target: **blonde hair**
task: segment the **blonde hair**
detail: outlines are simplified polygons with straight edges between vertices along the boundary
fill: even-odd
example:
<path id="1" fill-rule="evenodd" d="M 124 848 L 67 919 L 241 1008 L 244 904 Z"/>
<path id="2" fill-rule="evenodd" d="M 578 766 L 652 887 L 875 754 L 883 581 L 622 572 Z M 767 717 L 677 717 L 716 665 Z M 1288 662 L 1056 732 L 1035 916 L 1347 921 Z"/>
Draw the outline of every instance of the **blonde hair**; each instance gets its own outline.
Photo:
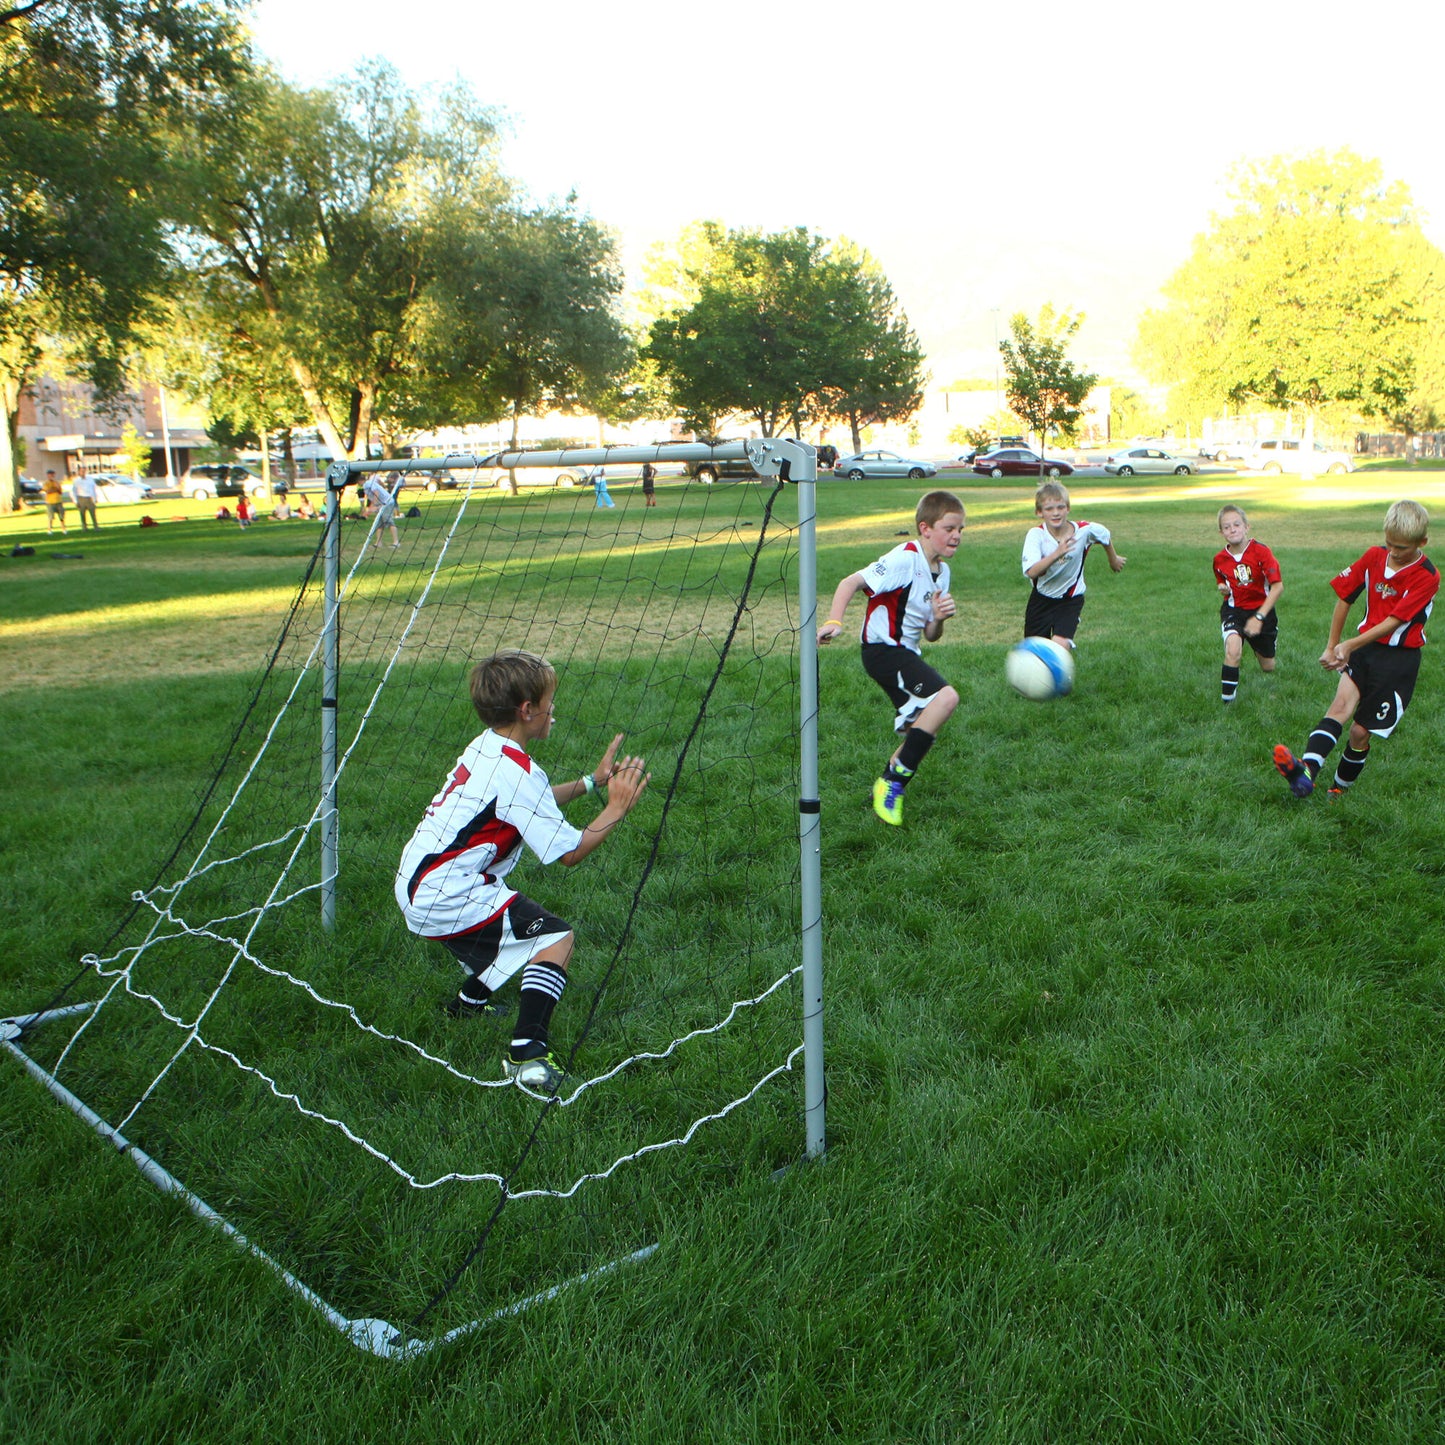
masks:
<path id="1" fill-rule="evenodd" d="M 516 721 L 518 711 L 524 702 L 539 704 L 557 684 L 556 671 L 545 658 L 520 649 L 510 649 L 498 652 L 478 662 L 471 673 L 470 690 L 473 703 L 480 719 L 491 727 L 504 726 Z"/>
<path id="2" fill-rule="evenodd" d="M 963 503 L 955 494 L 940 489 L 925 494 L 917 505 L 915 513 L 915 524 L 919 527 L 926 524 L 934 527 L 944 516 L 955 512 L 966 518 L 966 513 Z"/>
<path id="3" fill-rule="evenodd" d="M 1222 522 L 1225 515 L 1231 513 L 1237 514 L 1247 529 L 1249 524 L 1246 512 L 1240 505 L 1231 503 L 1223 506 L 1219 509 L 1216 519 L 1217 527 L 1222 531 Z"/>
<path id="4" fill-rule="evenodd" d="M 1427 540 L 1429 520 L 1428 512 L 1424 506 L 1411 500 L 1400 500 L 1391 505 L 1386 514 L 1383 533 L 1400 541 L 1417 546 Z"/>
<path id="5" fill-rule="evenodd" d="M 1043 505 L 1047 502 L 1054 501 L 1062 502 L 1067 505 L 1071 502 L 1067 488 L 1057 481 L 1050 480 L 1040 484 L 1036 490 L 1034 502 L 1036 514 L 1041 513 Z"/>

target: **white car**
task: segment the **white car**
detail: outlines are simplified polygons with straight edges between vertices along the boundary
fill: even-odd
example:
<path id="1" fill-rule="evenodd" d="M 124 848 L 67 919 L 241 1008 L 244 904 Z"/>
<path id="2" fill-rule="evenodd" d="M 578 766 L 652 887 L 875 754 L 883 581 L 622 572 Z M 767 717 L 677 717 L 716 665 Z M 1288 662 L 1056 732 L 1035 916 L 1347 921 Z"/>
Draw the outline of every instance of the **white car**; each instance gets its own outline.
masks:
<path id="1" fill-rule="evenodd" d="M 91 480 L 95 483 L 97 502 L 101 504 L 131 504 L 145 502 L 151 498 L 151 486 L 119 473 L 92 473 Z M 65 500 L 73 501 L 73 485 L 66 489 Z"/>
<path id="2" fill-rule="evenodd" d="M 905 476 L 914 480 L 936 476 L 937 468 L 934 463 L 909 459 L 891 451 L 875 448 L 853 455 L 842 457 L 834 464 L 834 475 L 857 481 L 867 476 Z"/>
<path id="3" fill-rule="evenodd" d="M 1139 474 L 1162 474 L 1189 475 L 1195 472 L 1196 464 L 1156 446 L 1141 446 L 1128 447 L 1111 453 L 1105 458 L 1104 469 L 1108 474 L 1123 477 Z"/>
<path id="4" fill-rule="evenodd" d="M 1311 475 L 1328 474 L 1345 474 L 1355 470 L 1353 461 L 1346 453 L 1326 448 L 1316 442 L 1313 447 L 1312 462 L 1301 441 L 1296 439 L 1262 440 L 1252 449 L 1245 460 L 1248 467 L 1271 475 L 1283 474 L 1304 475 L 1307 465 Z"/>

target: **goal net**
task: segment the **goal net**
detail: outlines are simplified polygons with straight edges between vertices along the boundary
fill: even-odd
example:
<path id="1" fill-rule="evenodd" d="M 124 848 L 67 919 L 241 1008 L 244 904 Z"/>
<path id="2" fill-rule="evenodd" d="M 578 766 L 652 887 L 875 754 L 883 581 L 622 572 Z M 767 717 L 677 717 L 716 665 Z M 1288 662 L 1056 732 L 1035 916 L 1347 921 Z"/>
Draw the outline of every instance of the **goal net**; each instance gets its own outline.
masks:
<path id="1" fill-rule="evenodd" d="M 777 1168 L 802 1152 L 799 629 L 814 613 L 800 606 L 798 490 L 777 479 L 702 486 L 662 470 L 649 506 L 632 468 L 609 467 L 611 488 L 526 486 L 510 496 L 487 467 L 451 468 L 457 486 L 431 492 L 402 475 L 398 543 L 345 492 L 338 521 L 334 604 L 326 600 L 324 540 L 283 617 L 249 701 L 169 862 L 11 1051 L 203 1213 L 209 1208 L 369 1349 L 403 1354 L 649 1250 L 712 1181 L 744 1166 Z M 617 731 L 653 774 L 649 791 L 605 845 L 575 869 L 545 868 L 528 853 L 507 881 L 570 923 L 578 939 L 551 1036 L 570 1076 L 554 1096 L 504 1080 L 500 1063 L 515 1017 L 516 981 L 498 994 L 512 1013 L 459 1020 L 443 1009 L 465 976 L 446 948 L 408 933 L 392 893 L 400 851 L 465 746 L 481 729 L 467 690 L 472 662 L 509 646 L 544 654 L 559 673 L 554 731 L 532 751 L 554 783 L 590 772 Z M 323 715 L 335 705 L 335 759 L 322 758 Z M 335 864 L 323 859 L 334 771 Z M 568 805 L 578 827 L 596 814 L 599 798 Z"/>

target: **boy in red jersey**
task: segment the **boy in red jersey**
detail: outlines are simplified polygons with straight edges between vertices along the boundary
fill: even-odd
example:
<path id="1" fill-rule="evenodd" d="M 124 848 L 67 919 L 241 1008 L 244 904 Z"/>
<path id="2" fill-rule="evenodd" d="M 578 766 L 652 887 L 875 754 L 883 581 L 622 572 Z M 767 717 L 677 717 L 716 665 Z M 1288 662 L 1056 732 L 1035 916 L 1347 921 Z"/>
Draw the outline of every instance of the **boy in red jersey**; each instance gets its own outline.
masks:
<path id="1" fill-rule="evenodd" d="M 1278 626 L 1275 608 L 1283 589 L 1279 565 L 1269 548 L 1249 536 L 1247 515 L 1237 504 L 1227 504 L 1217 513 L 1217 526 L 1227 545 L 1214 556 L 1213 567 L 1218 589 L 1223 597 L 1220 615 L 1225 654 L 1221 677 L 1221 701 L 1226 704 L 1234 702 L 1239 682 L 1243 643 L 1247 641 L 1257 657 L 1262 673 L 1274 672 Z"/>
<path id="2" fill-rule="evenodd" d="M 860 588 L 868 595 L 861 635 L 863 667 L 896 707 L 895 730 L 904 737 L 873 789 L 873 810 L 885 823 L 901 826 L 903 792 L 958 703 L 959 693 L 920 656 L 919 639 L 939 640 L 946 620 L 955 615 L 948 561 L 956 551 L 966 522 L 963 504 L 953 493 L 933 490 L 920 499 L 914 515 L 919 537 L 895 547 L 867 568 L 844 578 L 834 594 L 828 620 L 818 629 L 817 640 L 822 646 L 841 633 L 846 606 Z"/>
<path id="3" fill-rule="evenodd" d="M 1033 584 L 1026 610 L 1023 635 L 1050 638 L 1072 649 L 1085 598 L 1084 567 L 1088 552 L 1095 543 L 1103 546 L 1112 571 L 1121 572 L 1127 560 L 1116 552 L 1110 530 L 1099 523 L 1071 521 L 1069 492 L 1059 482 L 1047 481 L 1036 489 L 1035 510 L 1041 521 L 1025 535 L 1022 553 L 1023 575 Z"/>
<path id="4" fill-rule="evenodd" d="M 570 926 L 503 882 L 527 845 L 545 864 L 557 861 L 572 867 L 594 850 L 631 809 L 650 780 L 641 757 L 616 757 L 623 735 L 615 736 L 592 775 L 554 786 L 530 757 L 528 744 L 550 735 L 558 677 L 546 659 L 515 649 L 485 658 L 472 670 L 471 693 L 476 712 L 489 727 L 466 748 L 404 850 L 394 882 L 395 895 L 411 931 L 447 946 L 469 975 L 448 1011 L 460 1016 L 497 1012 L 490 995 L 514 975 L 521 973 L 517 1022 L 503 1062 L 503 1074 L 525 1086 L 554 1094 L 566 1075 L 547 1042 L 551 1016 L 565 986 L 574 937 Z M 599 815 L 580 831 L 563 818 L 560 807 L 606 786 L 608 800 Z"/>
<path id="5" fill-rule="evenodd" d="M 1336 797 L 1356 781 L 1368 760 L 1370 735 L 1388 738 L 1401 718 L 1413 692 L 1428 620 L 1439 584 L 1438 571 L 1421 549 L 1428 540 L 1428 512 L 1417 502 L 1402 500 L 1389 507 L 1384 524 L 1385 545 L 1373 547 L 1331 581 L 1338 598 L 1332 617 L 1329 640 L 1319 662 L 1340 675 L 1335 699 L 1307 742 L 1303 756 L 1298 760 L 1283 743 L 1274 749 L 1274 763 L 1296 797 L 1308 797 L 1330 751 L 1341 738 L 1346 720 L 1351 722 L 1349 737 L 1329 792 Z M 1341 641 L 1351 605 L 1364 592 L 1368 607 L 1354 637 Z"/>

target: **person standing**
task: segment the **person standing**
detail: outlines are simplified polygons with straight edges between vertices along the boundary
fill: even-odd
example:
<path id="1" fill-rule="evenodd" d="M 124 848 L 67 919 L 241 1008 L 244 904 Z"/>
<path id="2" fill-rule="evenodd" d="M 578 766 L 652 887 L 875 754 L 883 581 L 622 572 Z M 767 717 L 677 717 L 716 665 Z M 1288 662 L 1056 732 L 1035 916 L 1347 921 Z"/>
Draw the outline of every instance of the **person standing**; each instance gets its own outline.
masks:
<path id="1" fill-rule="evenodd" d="M 47 532 L 52 533 L 58 520 L 63 535 L 68 535 L 65 525 L 65 514 L 63 488 L 54 471 L 48 469 L 43 488 L 43 492 L 47 516 Z"/>
<path id="2" fill-rule="evenodd" d="M 87 474 L 82 474 L 75 479 L 72 485 L 72 495 L 83 532 L 87 530 L 87 514 L 91 527 L 98 531 L 97 504 L 98 494 L 97 485 L 93 477 Z"/>
<path id="3" fill-rule="evenodd" d="M 645 506 L 650 507 L 656 507 L 655 486 L 656 469 L 651 462 L 645 462 L 642 467 L 641 474 L 641 483 Z"/>

